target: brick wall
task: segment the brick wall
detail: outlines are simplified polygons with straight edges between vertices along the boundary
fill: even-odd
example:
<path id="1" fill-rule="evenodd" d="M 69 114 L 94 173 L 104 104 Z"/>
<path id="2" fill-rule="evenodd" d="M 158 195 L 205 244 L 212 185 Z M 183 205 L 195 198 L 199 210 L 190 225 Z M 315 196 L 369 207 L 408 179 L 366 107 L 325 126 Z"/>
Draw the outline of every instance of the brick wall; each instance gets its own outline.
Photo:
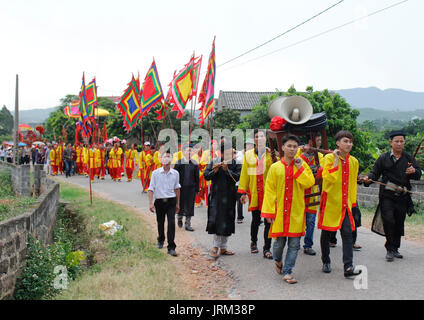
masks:
<path id="1" fill-rule="evenodd" d="M 364 187 L 363 185 L 358 185 L 358 189 L 357 193 L 358 197 L 358 206 L 375 206 L 378 202 L 379 184 L 372 184 L 368 187 Z M 413 195 L 411 199 L 418 201 L 424 201 L 424 181 L 415 181 L 411 180 L 411 184 L 412 188 L 411 191 L 419 193 L 421 195 Z"/>
<path id="2" fill-rule="evenodd" d="M 59 198 L 59 184 L 53 180 L 45 179 L 45 174 L 39 172 L 40 178 L 45 190 L 38 198 L 34 205 L 21 215 L 4 221 L 0 222 L 0 300 L 5 299 L 11 299 L 13 295 L 15 284 L 17 278 L 24 268 L 27 251 L 26 243 L 29 232 L 37 239 L 50 244 L 53 240 L 53 231 L 56 223 Z M 20 170 L 15 170 L 17 173 L 15 177 L 19 177 L 26 179 L 26 175 L 20 173 Z"/>

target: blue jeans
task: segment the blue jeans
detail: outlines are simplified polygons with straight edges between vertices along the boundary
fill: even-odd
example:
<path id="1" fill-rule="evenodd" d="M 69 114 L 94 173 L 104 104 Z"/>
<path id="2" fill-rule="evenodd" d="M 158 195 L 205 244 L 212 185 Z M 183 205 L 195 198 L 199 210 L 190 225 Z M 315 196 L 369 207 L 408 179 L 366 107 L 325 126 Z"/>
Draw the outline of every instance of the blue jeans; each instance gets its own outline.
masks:
<path id="1" fill-rule="evenodd" d="M 316 214 L 311 213 L 307 212 L 306 215 L 306 230 L 304 240 L 304 248 L 312 248 L 313 244 L 313 237 L 315 226 Z"/>
<path id="2" fill-rule="evenodd" d="M 72 160 L 65 160 L 65 169 L 66 177 L 70 176 L 72 165 Z"/>
<path id="3" fill-rule="evenodd" d="M 292 273 L 292 269 L 294 268 L 298 252 L 300 248 L 300 241 L 301 237 L 278 237 L 273 243 L 273 257 L 276 262 L 281 262 L 282 260 L 283 252 L 286 242 L 288 242 L 288 247 L 284 264 L 282 272 L 283 276 Z"/>

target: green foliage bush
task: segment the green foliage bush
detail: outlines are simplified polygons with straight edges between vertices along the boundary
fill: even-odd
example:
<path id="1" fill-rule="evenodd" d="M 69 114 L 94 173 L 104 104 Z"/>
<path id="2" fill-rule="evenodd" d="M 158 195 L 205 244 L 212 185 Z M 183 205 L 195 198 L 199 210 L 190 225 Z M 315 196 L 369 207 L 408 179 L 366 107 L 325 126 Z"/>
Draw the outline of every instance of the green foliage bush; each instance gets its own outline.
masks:
<path id="1" fill-rule="evenodd" d="M 85 253 L 80 250 L 74 251 L 77 243 L 72 220 L 66 215 L 63 206 L 59 206 L 57 224 L 54 232 L 54 244 L 46 246 L 40 241 L 36 240 L 32 235 L 28 236 L 27 248 L 28 252 L 25 268 L 17 280 L 15 294 L 15 299 L 20 300 L 32 300 L 51 299 L 62 290 L 54 287 L 54 282 L 60 274 L 54 273 L 56 266 L 65 266 L 70 280 L 74 280 L 81 273 L 82 269 L 81 263 L 86 257 Z"/>
<path id="2" fill-rule="evenodd" d="M 0 172 L 0 221 L 9 219 L 20 214 L 24 213 L 26 209 L 30 207 L 37 199 L 30 197 L 15 197 L 12 185 L 10 171 L 2 169 Z"/>

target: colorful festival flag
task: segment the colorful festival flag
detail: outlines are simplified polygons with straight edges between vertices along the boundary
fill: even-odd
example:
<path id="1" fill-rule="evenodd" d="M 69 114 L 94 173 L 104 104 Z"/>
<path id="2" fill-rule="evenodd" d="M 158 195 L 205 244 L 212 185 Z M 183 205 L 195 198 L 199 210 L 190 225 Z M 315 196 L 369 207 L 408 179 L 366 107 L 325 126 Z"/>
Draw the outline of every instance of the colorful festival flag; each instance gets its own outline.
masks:
<path id="1" fill-rule="evenodd" d="M 210 113 L 214 111 L 214 87 L 216 71 L 215 54 L 215 37 L 212 46 L 212 50 L 210 54 L 208 64 L 208 68 L 201 90 L 199 94 L 199 103 L 202 103 L 200 110 L 200 126 L 203 126 L 205 120 Z"/>
<path id="2" fill-rule="evenodd" d="M 194 76 L 194 81 L 191 97 L 192 98 L 197 96 L 198 87 L 199 83 L 200 73 L 202 60 L 202 56 L 201 55 L 199 59 L 198 57 L 198 61 L 194 63 L 194 68 L 193 72 Z"/>
<path id="3" fill-rule="evenodd" d="M 123 95 L 121 96 L 120 101 L 117 106 L 117 108 L 120 112 L 123 117 L 123 124 L 126 131 L 129 132 L 136 124 L 141 115 L 140 96 L 140 86 L 139 79 L 135 80 L 133 75 L 132 79 Z"/>
<path id="4" fill-rule="evenodd" d="M 193 75 L 194 61 L 194 57 L 192 57 L 189 62 L 174 78 L 171 85 L 171 102 L 175 103 L 172 111 L 177 110 L 179 113 L 176 118 L 181 118 L 183 114 L 188 101 L 191 97 L 193 86 L 193 82 L 194 78 Z"/>
<path id="5" fill-rule="evenodd" d="M 71 118 L 79 118 L 80 116 L 79 105 L 79 101 L 77 100 L 73 101 L 69 104 L 69 105 L 64 108 L 64 111 L 65 115 Z"/>
<path id="6" fill-rule="evenodd" d="M 94 118 L 95 114 L 95 109 L 97 106 L 97 91 L 96 80 L 94 77 L 93 79 L 86 87 L 86 99 L 88 108 L 87 109 L 88 115 L 90 118 Z"/>
<path id="7" fill-rule="evenodd" d="M 156 65 L 154 59 L 152 64 L 148 71 L 144 80 L 140 101 L 141 107 L 141 116 L 146 115 L 149 110 L 163 99 L 163 92 L 160 81 Z"/>
<path id="8" fill-rule="evenodd" d="M 82 86 L 81 84 L 81 87 L 79 105 L 80 119 L 80 123 L 87 137 L 89 137 L 90 136 L 92 131 L 92 127 L 90 119 L 87 110 L 87 104 L 85 86 L 85 76 L 83 72 Z"/>

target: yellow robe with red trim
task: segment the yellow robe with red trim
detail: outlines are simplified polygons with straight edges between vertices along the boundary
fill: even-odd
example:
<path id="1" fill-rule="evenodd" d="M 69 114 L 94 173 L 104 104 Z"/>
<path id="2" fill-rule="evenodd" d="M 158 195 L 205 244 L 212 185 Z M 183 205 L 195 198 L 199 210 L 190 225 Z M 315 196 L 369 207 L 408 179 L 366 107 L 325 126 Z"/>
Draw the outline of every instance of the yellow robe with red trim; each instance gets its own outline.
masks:
<path id="1" fill-rule="evenodd" d="M 78 146 L 75 148 L 76 152 L 76 163 L 78 163 L 82 162 L 82 148 Z"/>
<path id="2" fill-rule="evenodd" d="M 113 149 L 111 149 L 109 153 L 109 158 L 111 161 L 111 168 L 117 168 L 121 166 L 121 157 L 117 149 L 115 153 L 115 150 Z"/>
<path id="3" fill-rule="evenodd" d="M 130 149 L 125 151 L 125 159 L 126 157 L 125 164 L 125 168 L 129 168 L 134 169 L 134 159 L 136 158 L 137 152 L 136 150 L 132 150 Z"/>
<path id="4" fill-rule="evenodd" d="M 305 212 L 309 213 L 316 214 L 319 207 L 318 205 L 317 205 L 306 207 L 306 204 L 318 201 L 318 197 L 311 197 L 305 199 Z M 314 155 L 310 161 L 309 160 L 305 155 L 304 157 L 302 150 L 299 148 L 295 157 L 296 158 L 300 158 L 307 163 L 310 167 L 314 165 L 317 165 L 315 163 L 315 159 Z M 305 190 L 305 195 L 318 192 L 319 190 L 318 185 L 316 185 Z M 318 152 L 319 164 L 322 168 L 323 162 L 323 157 L 324 157 L 322 153 Z M 321 170 L 317 172 L 317 177 L 321 177 L 322 173 L 322 170 Z"/>
<path id="5" fill-rule="evenodd" d="M 338 166 L 333 167 L 334 159 L 334 154 L 328 154 L 324 157 L 323 164 L 323 186 L 320 204 L 318 222 L 318 229 L 330 231 L 336 231 L 340 229 L 347 209 L 349 217 L 352 231 L 356 230 L 352 212 L 352 207 L 356 206 L 357 188 L 357 179 L 359 167 L 359 162 L 355 157 L 348 155 L 345 160 L 340 157 L 338 162 Z"/>
<path id="6" fill-rule="evenodd" d="M 96 169 L 96 165 L 95 156 L 96 149 L 94 149 L 94 150 L 90 148 L 89 150 L 88 148 L 89 165 L 88 169 Z"/>
<path id="7" fill-rule="evenodd" d="M 240 178 L 239 180 L 238 193 L 247 194 L 249 198 L 249 206 L 248 211 L 261 210 L 262 203 L 267 176 L 269 169 L 272 164 L 272 159 L 271 155 L 267 150 L 259 161 L 254 149 L 252 149 L 245 152 Z"/>
<path id="8" fill-rule="evenodd" d="M 184 157 L 182 152 L 181 150 L 173 154 L 172 162 L 171 163 L 173 168 L 175 164 Z"/>
<path id="9" fill-rule="evenodd" d="M 305 190 L 311 187 L 316 182 L 312 172 L 307 163 L 303 162 L 301 168 L 297 169 L 293 162 L 288 166 L 283 159 L 271 165 L 267 177 L 265 187 L 265 193 L 262 208 L 261 217 L 275 219 L 270 228 L 269 237 L 275 238 L 278 237 L 299 237 L 305 235 L 305 203 L 304 198 Z"/>
<path id="10" fill-rule="evenodd" d="M 50 163 L 57 166 L 59 165 L 59 160 L 60 162 L 58 155 L 57 149 L 55 150 L 56 149 L 51 149 L 50 154 Z"/>
<path id="11" fill-rule="evenodd" d="M 100 149 L 96 148 L 94 150 L 94 167 L 96 168 L 100 168 L 101 166 L 101 153 Z"/>
<path id="12" fill-rule="evenodd" d="M 153 158 L 154 168 L 155 169 L 162 167 L 161 159 L 161 155 L 159 151 L 156 151 L 154 154 Z"/>

